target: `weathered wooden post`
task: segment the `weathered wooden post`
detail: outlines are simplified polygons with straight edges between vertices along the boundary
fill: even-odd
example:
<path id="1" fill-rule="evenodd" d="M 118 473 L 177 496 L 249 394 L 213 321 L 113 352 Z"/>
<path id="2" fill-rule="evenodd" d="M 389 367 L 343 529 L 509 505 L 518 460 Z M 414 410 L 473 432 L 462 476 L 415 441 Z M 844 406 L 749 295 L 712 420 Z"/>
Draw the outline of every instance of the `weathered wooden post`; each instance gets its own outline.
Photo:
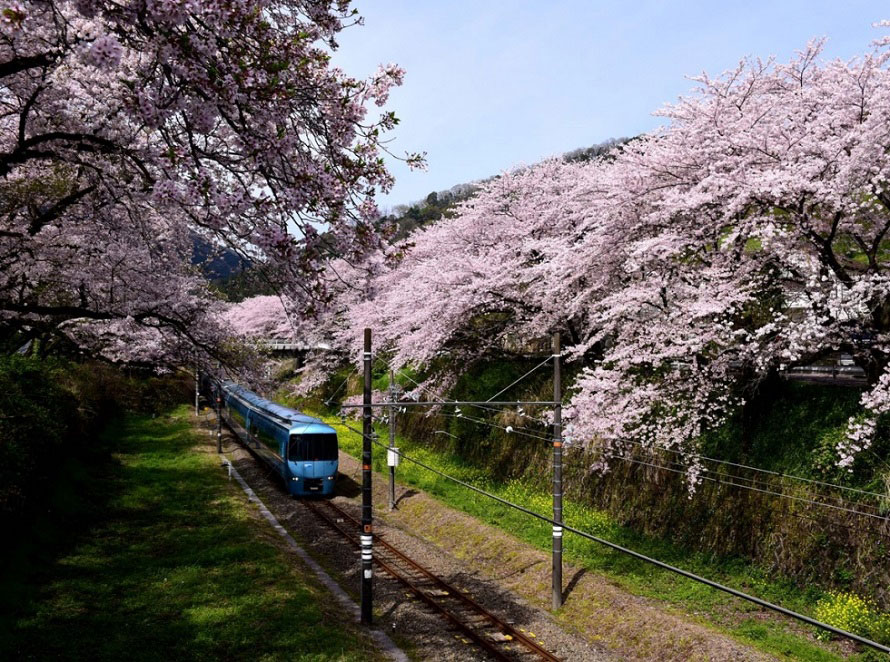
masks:
<path id="1" fill-rule="evenodd" d="M 362 491 L 361 569 L 361 622 L 365 625 L 372 625 L 372 543 L 373 539 L 372 530 L 372 412 L 371 406 L 372 374 L 371 329 L 364 328 L 364 352 L 363 356 L 364 368 L 363 402 Z"/>
<path id="2" fill-rule="evenodd" d="M 553 440 L 553 518 L 554 522 L 552 530 L 552 598 L 553 610 L 562 607 L 562 538 L 563 534 L 562 503 L 563 492 L 562 483 L 562 437 L 561 414 L 560 333 L 554 333 L 552 340 L 552 347 L 554 367 L 553 380 L 554 393 Z"/>

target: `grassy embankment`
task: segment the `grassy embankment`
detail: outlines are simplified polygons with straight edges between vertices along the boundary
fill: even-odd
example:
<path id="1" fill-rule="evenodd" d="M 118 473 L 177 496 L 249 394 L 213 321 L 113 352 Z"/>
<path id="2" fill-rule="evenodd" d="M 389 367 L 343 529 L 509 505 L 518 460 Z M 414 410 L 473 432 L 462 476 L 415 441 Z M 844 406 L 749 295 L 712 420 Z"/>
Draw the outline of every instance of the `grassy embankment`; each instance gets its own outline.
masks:
<path id="1" fill-rule="evenodd" d="M 633 594 L 664 601 L 754 647 L 782 658 L 820 662 L 844 659 L 837 648 L 817 644 L 779 618 L 765 619 L 754 605 L 610 550 L 591 541 L 569 535 L 565 540 L 565 558 L 569 562 L 608 577 Z M 565 521 L 575 527 L 794 610 L 812 615 L 816 604 L 824 594 L 817 588 L 803 589 L 790 582 L 772 577 L 758 567 L 740 560 L 719 559 L 709 555 L 692 553 L 678 546 L 617 526 L 605 513 L 567 499 L 564 509 Z M 543 549 L 549 549 L 551 542 L 549 525 L 488 499 L 405 460 L 398 469 L 398 481 L 420 488 L 452 506 L 477 517 Z M 550 494 L 521 480 L 498 481 L 486 470 L 470 463 L 457 455 L 435 450 L 400 436 L 398 444 L 406 454 L 440 470 L 542 514 L 548 514 L 552 506 Z M 342 450 L 356 457 L 361 455 L 361 436 L 338 424 L 338 419 L 329 416 L 325 419 L 338 428 Z M 385 469 L 385 455 L 377 449 L 374 459 L 375 470 Z M 866 652 L 851 659 L 871 659 L 873 654 Z M 377 431 L 385 439 L 385 430 Z"/>
<path id="2" fill-rule="evenodd" d="M 113 456 L 102 471 L 82 466 L 69 476 L 71 501 L 58 504 L 66 516 L 56 519 L 54 535 L 44 536 L 38 561 L 19 559 L 15 574 L 7 573 L 0 622 L 0 659 L 133 659 L 371 660 L 380 658 L 346 615 L 331 607 L 324 590 L 281 547 L 279 539 L 263 520 L 256 519 L 238 486 L 225 480 L 214 453 L 201 452 L 185 406 L 166 417 L 130 416 L 108 427 L 99 444 Z"/>

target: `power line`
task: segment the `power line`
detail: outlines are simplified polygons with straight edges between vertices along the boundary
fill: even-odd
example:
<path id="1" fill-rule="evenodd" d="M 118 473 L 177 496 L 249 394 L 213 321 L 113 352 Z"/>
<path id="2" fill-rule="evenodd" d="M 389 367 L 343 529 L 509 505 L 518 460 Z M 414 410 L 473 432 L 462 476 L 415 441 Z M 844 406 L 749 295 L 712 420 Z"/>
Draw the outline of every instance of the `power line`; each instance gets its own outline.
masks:
<path id="1" fill-rule="evenodd" d="M 440 395 L 428 387 L 423 386 L 413 379 L 402 370 L 398 370 L 398 373 L 413 383 L 420 389 L 437 397 L 441 397 Z M 479 403 L 473 403 L 468 406 L 471 406 L 496 413 L 500 413 L 504 410 L 493 407 L 489 407 Z M 549 426 L 548 422 L 531 416 L 523 412 L 520 415 L 536 422 L 542 425 Z M 551 357 L 547 359 L 549 361 Z"/>
<path id="2" fill-rule="evenodd" d="M 714 458 L 703 455 L 690 453 L 685 455 L 708 461 L 727 465 L 798 481 L 865 495 L 887 500 L 890 495 L 877 493 L 860 489 L 784 473 L 743 464 Z M 553 357 L 548 357 L 547 359 L 491 398 L 493 399 L 511 387 L 548 362 Z M 432 393 L 432 390 L 422 386 L 405 373 L 399 369 L 400 374 L 422 389 Z M 474 406 L 498 413 L 502 410 L 475 404 Z M 523 414 L 525 417 L 544 425 L 550 425 L 545 421 Z M 668 452 L 683 455 L 685 453 L 670 448 L 663 448 Z M 646 448 L 644 444 L 631 440 L 624 441 Z"/>
<path id="3" fill-rule="evenodd" d="M 708 476 L 703 476 L 704 479 L 726 485 L 749 490 L 791 500 L 804 502 L 845 512 L 873 518 L 885 522 L 890 521 L 890 519 L 881 515 L 814 500 L 821 495 L 806 492 L 812 499 L 788 494 L 759 487 L 754 484 L 756 479 L 747 477 L 730 474 L 726 477 L 734 480 L 747 481 L 753 484 L 749 485 L 717 480 Z M 440 412 L 440 415 L 468 421 L 507 431 L 506 427 L 495 424 L 463 414 L 450 414 L 446 412 Z M 656 468 L 660 468 L 683 475 L 688 475 L 688 470 L 674 469 L 664 465 L 648 463 L 612 453 L 612 457 Z M 507 432 L 522 436 L 552 443 L 552 438 L 514 430 L 510 430 Z M 877 506 L 860 502 L 852 502 L 844 500 L 839 497 L 829 497 L 851 506 L 858 506 L 876 509 Z M 683 466 L 680 464 L 666 461 L 675 466 Z M 630 442 L 641 446 L 647 448 L 638 442 Z M 420 414 L 412 410 L 412 414 Z"/>
<path id="4" fill-rule="evenodd" d="M 544 522 L 548 523 L 607 547 L 724 592 L 832 633 L 858 642 L 889 654 L 890 648 L 861 636 L 848 632 L 785 608 L 671 565 L 568 525 L 545 516 L 486 491 L 471 484 L 451 476 L 405 454 L 400 449 L 390 449 L 399 456 L 433 473 L 493 500 Z M 372 437 L 371 441 L 382 448 L 389 448 Z M 364 433 L 347 425 L 346 427 L 364 437 Z"/>
<path id="5" fill-rule="evenodd" d="M 511 426 L 503 426 L 469 416 L 462 413 L 458 414 L 450 414 L 446 412 L 441 412 L 441 415 L 446 416 L 460 420 L 465 420 L 490 427 L 496 429 L 504 430 L 508 434 L 514 434 L 548 442 L 553 442 L 553 438 L 539 435 L 533 433 L 525 432 Z"/>
<path id="6" fill-rule="evenodd" d="M 855 530 L 853 526 L 843 522 L 821 518 L 817 518 L 788 512 L 784 513 L 801 519 L 805 519 L 821 525 L 834 525 L 841 526 L 849 530 Z M 792 498 L 785 494 L 767 491 L 745 485 L 741 485 L 707 476 L 703 476 L 703 478 L 721 485 L 732 486 L 742 489 L 750 489 L 786 498 Z M 662 469 L 683 475 L 687 475 L 688 471 L 675 469 L 664 465 L 649 463 L 613 454 L 613 457 L 635 463 Z M 467 419 L 494 427 L 498 427 L 484 421 L 465 416 L 458 417 L 443 412 L 442 415 L 451 416 L 462 419 Z M 719 474 L 733 479 L 753 481 L 754 479 L 739 476 Z M 890 538 L 890 534 L 885 534 L 877 530 L 876 532 L 880 537 Z M 853 510 L 849 510 L 861 515 L 874 516 L 869 513 Z M 412 411 L 407 413 L 413 415 L 421 415 L 421 412 Z M 817 504 L 831 507 L 831 505 L 820 502 L 811 502 Z M 684 466 L 677 463 L 667 461 L 673 466 Z M 538 437 L 538 438 L 549 442 L 553 439 Z M 874 507 L 869 504 L 858 504 L 869 507 Z M 775 512 L 781 512 L 774 508 L 770 508 Z M 852 504 L 852 502 L 843 501 L 843 503 Z M 811 497 L 812 493 L 807 492 Z"/>
<path id="7" fill-rule="evenodd" d="M 890 495 L 877 493 L 859 489 L 807 478 L 733 462 L 725 460 L 721 460 L 702 455 L 691 453 L 686 454 L 681 451 L 669 448 L 663 448 L 663 450 L 680 455 L 685 455 L 713 462 L 777 476 L 832 488 L 868 495 L 883 499 L 890 498 Z M 628 443 L 640 446 L 644 448 L 650 448 L 641 442 L 630 440 L 624 440 L 624 443 Z"/>
<path id="8" fill-rule="evenodd" d="M 807 502 L 812 504 L 878 519 L 882 521 L 890 521 L 890 519 L 877 514 L 865 512 L 815 500 L 821 496 L 810 492 L 806 492 L 812 499 L 787 494 L 759 487 L 754 484 L 757 479 L 729 474 L 725 477 L 730 479 L 750 482 L 753 485 L 747 485 L 717 480 L 706 475 L 702 478 L 743 489 L 747 489 L 783 498 Z M 451 414 L 441 411 L 440 415 L 451 417 L 460 420 L 466 420 L 526 437 L 548 442 L 552 442 L 552 438 L 514 430 L 508 431 L 506 427 L 487 422 L 487 421 L 462 414 Z M 667 470 L 683 475 L 688 475 L 688 471 L 655 464 L 647 463 L 613 453 L 611 456 L 616 458 Z M 851 502 L 838 497 L 829 497 L 849 506 L 859 506 L 868 508 L 877 509 L 876 505 L 859 502 Z M 675 466 L 682 466 L 681 464 L 667 461 Z M 415 415 L 421 412 L 410 412 Z"/>
<path id="9" fill-rule="evenodd" d="M 686 453 L 670 448 L 661 449 L 681 456 L 693 457 L 698 459 L 788 479 L 864 495 L 884 500 L 889 499 L 890 495 L 878 493 L 860 489 L 761 468 L 693 453 Z M 474 422 L 503 430 L 515 434 L 552 442 L 551 438 L 538 435 L 522 426 L 501 426 L 461 414 L 460 418 L 465 418 Z M 490 401 L 502 394 L 552 360 L 552 355 L 547 358 L 490 398 L 486 402 Z M 398 368 L 397 372 L 420 389 L 441 398 L 441 396 L 430 388 L 421 385 L 403 370 Z M 468 406 L 472 406 L 495 413 L 502 413 L 503 410 L 477 403 L 460 403 Z M 520 412 L 519 415 L 543 425 L 549 425 L 549 423 Z M 855 501 L 855 505 L 876 509 L 880 506 Z M 632 440 L 624 440 L 625 442 L 649 449 L 645 444 Z M 754 483 L 755 479 L 746 477 L 730 475 L 737 480 L 744 480 Z M 339 391 L 353 373 L 350 373 L 335 393 Z M 843 503 L 852 503 L 837 497 L 832 497 Z M 442 399 L 446 402 L 457 404 L 456 402 Z M 777 494 L 788 498 L 789 495 Z M 334 396 L 326 402 L 328 405 Z M 450 415 L 442 411 L 445 416 Z M 387 362 L 388 367 L 392 366 Z M 822 504 L 828 506 L 831 504 Z"/>
<path id="10" fill-rule="evenodd" d="M 827 519 L 823 517 L 814 517 L 800 514 L 789 511 L 787 512 L 781 511 L 774 507 L 766 506 L 773 512 L 808 520 L 824 526 L 839 526 L 851 531 L 861 532 L 860 529 L 847 522 L 840 521 L 835 519 Z M 638 460 L 616 456 L 620 459 L 630 462 L 685 475 L 686 472 L 670 468 L 665 466 L 652 463 L 648 463 Z M 746 486 L 724 481 L 703 475 L 703 479 L 725 486 L 736 487 L 744 489 L 754 489 L 754 491 L 763 491 Z M 874 528 L 870 533 L 886 539 L 890 539 L 890 533 L 885 533 Z M 871 514 L 854 511 L 858 514 L 869 516 Z"/>
<path id="11" fill-rule="evenodd" d="M 327 405 L 330 406 L 334 399 L 340 391 L 346 384 L 353 374 L 357 372 L 358 369 L 356 365 L 347 375 L 343 380 L 340 385 L 328 399 L 323 402 Z"/>
<path id="12" fill-rule="evenodd" d="M 548 356 L 545 360 L 527 372 L 490 398 L 485 402 L 490 402 L 517 384 L 543 366 L 550 362 L 552 356 Z"/>
<path id="13" fill-rule="evenodd" d="M 764 489 L 752 486 L 743 485 L 731 482 L 723 481 L 707 476 L 701 476 L 702 479 L 713 481 L 721 484 L 754 491 L 775 496 L 833 509 L 848 513 L 876 519 L 883 522 L 890 522 L 890 518 L 875 514 L 860 511 L 813 500 Z M 689 472 L 672 468 L 662 465 L 650 463 L 635 459 L 618 455 L 612 455 L 612 457 L 634 463 L 674 472 L 687 476 Z"/>
<path id="14" fill-rule="evenodd" d="M 545 441 L 549 443 L 553 441 L 553 437 L 546 437 L 529 432 L 525 432 L 526 428 L 514 428 L 511 426 L 503 426 L 499 425 L 461 413 L 453 414 L 444 411 L 438 413 L 438 415 L 453 418 L 459 420 L 466 420 L 478 424 L 485 425 L 492 428 L 503 430 L 509 434 L 514 434 L 538 440 Z M 426 415 L 421 412 L 415 411 L 406 411 L 402 414 L 417 415 Z"/>
<path id="15" fill-rule="evenodd" d="M 823 498 L 832 499 L 842 504 L 853 507 L 863 507 L 878 510 L 880 506 L 860 501 L 853 501 L 845 499 L 840 496 L 825 494 L 818 494 L 808 490 L 801 488 L 805 494 L 813 498 Z M 704 472 L 705 470 L 730 479 L 746 481 L 756 485 L 758 481 L 762 480 L 765 485 L 772 487 L 773 485 L 767 481 L 758 477 L 739 476 L 732 473 L 718 473 L 713 469 L 703 467 Z M 662 457 L 661 461 L 676 467 L 687 468 L 684 464 L 670 460 Z M 643 449 L 648 450 L 653 456 L 656 449 L 639 444 Z M 623 457 L 612 451 L 610 456 L 622 458 Z M 667 449 L 657 449 L 660 450 L 669 450 Z M 637 444 L 639 442 L 630 442 Z"/>
<path id="16" fill-rule="evenodd" d="M 887 517 L 876 514 L 823 502 L 815 499 L 822 497 L 832 498 L 843 504 L 877 510 L 879 506 L 862 502 L 853 502 L 837 497 L 807 493 L 812 499 L 787 494 L 756 486 L 756 479 L 747 477 L 730 474 L 729 478 L 736 480 L 750 482 L 752 485 L 743 485 L 736 483 L 722 483 L 728 485 L 798 501 L 803 501 L 808 503 L 877 519 L 884 522 L 890 521 Z M 857 489 L 769 470 L 695 454 L 687 454 L 689 456 L 708 461 L 807 483 L 886 499 L 888 495 L 883 495 L 865 490 Z M 553 439 L 528 432 L 522 432 L 510 426 L 502 426 L 468 416 L 461 413 L 455 416 L 442 411 L 442 415 L 458 418 L 464 418 L 473 422 L 519 435 L 549 442 Z M 497 397 L 547 363 L 553 357 L 549 357 L 543 361 L 489 399 L 489 401 Z M 398 371 L 422 390 L 428 390 L 400 370 Z M 635 444 L 643 448 L 649 448 L 640 442 L 627 439 L 627 443 Z M 665 447 L 665 450 L 683 456 L 682 452 Z M 687 472 L 663 467 L 667 470 L 682 474 L 687 474 Z"/>

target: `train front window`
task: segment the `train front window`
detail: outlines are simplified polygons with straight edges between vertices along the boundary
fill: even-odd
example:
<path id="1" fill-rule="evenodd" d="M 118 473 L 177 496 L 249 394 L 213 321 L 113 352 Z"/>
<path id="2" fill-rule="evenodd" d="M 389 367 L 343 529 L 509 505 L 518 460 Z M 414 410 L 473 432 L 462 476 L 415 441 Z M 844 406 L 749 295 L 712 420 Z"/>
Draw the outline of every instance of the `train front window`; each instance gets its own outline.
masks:
<path id="1" fill-rule="evenodd" d="M 338 459 L 336 434 L 305 434 L 301 435 L 291 435 L 289 449 L 289 459 L 293 461 L 329 461 Z"/>

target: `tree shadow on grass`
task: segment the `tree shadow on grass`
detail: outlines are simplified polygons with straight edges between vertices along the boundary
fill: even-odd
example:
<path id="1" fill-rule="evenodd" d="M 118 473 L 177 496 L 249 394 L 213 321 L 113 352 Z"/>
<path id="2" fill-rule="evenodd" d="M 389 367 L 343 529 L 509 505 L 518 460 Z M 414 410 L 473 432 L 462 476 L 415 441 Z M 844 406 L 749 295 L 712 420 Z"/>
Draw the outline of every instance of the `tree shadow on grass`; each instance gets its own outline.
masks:
<path id="1" fill-rule="evenodd" d="M 2 528 L 7 544 L 0 546 L 0 658 L 11 659 L 3 654 L 18 620 L 30 604 L 39 599 L 41 586 L 50 578 L 59 560 L 72 552 L 106 516 L 110 502 L 120 494 L 123 485 L 111 479 L 120 469 L 120 462 L 112 455 L 114 448 L 113 438 L 123 425 L 122 420 L 114 419 L 108 424 L 105 432 L 92 438 L 90 444 L 80 447 L 77 453 L 67 457 L 48 458 L 56 463 L 54 479 L 44 486 L 41 503 L 15 521 L 2 521 Z"/>
<path id="2" fill-rule="evenodd" d="M 146 660 L 167 657 L 174 659 L 254 659 L 260 654 L 283 659 L 303 650 L 322 659 L 361 659 L 361 649 L 341 627 L 325 616 L 326 602 L 318 588 L 295 579 L 277 548 L 261 541 L 240 502 L 220 490 L 220 474 L 202 455 L 190 451 L 195 441 L 185 422 L 155 426 L 138 421 L 122 430 L 114 451 L 121 462 L 100 483 L 105 499 L 103 510 L 95 513 L 93 525 L 57 554 L 35 586 L 33 597 L 22 604 L 7 633 L 0 633 L 0 657 L 7 659 L 37 659 Z"/>

